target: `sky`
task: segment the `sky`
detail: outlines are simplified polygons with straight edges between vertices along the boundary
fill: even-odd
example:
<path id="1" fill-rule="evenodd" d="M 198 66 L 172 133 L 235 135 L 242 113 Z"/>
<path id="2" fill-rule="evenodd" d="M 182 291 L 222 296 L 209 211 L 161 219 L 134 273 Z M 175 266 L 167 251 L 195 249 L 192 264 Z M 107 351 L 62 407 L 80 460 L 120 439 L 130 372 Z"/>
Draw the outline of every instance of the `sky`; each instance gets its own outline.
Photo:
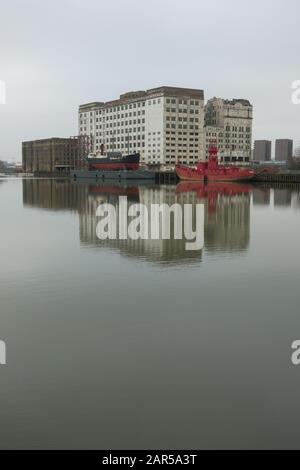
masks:
<path id="1" fill-rule="evenodd" d="M 77 121 L 78 106 L 82 103 L 115 99 L 123 92 L 153 88 L 162 85 L 204 89 L 206 100 L 214 96 L 225 98 L 247 98 L 254 106 L 254 139 L 292 138 L 300 143 L 300 106 L 292 103 L 292 82 L 300 79 L 300 39 L 299 28 L 300 0 L 92 0 L 0 0 L 0 80 L 6 84 L 6 104 L 0 104 L 0 160 L 21 161 L 21 141 L 41 138 L 70 136 L 78 134 Z"/>

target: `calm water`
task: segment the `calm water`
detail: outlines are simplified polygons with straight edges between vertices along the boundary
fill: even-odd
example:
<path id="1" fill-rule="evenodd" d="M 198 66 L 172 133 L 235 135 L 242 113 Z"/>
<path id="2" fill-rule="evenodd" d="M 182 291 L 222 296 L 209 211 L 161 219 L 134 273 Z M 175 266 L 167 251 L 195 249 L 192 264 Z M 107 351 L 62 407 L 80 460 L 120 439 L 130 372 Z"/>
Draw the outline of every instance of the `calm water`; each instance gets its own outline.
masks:
<path id="1" fill-rule="evenodd" d="M 240 186 L 211 188 L 161 187 L 144 186 L 136 187 L 101 186 L 64 181 L 27 179 L 23 180 L 0 180 L 1 253 L 0 262 L 0 337 L 7 345 L 7 366 L 0 366 L 0 448 L 149 448 L 300 448 L 299 428 L 300 424 L 300 369 L 291 365 L 291 343 L 300 337 L 299 291 L 300 189 Z M 101 201 L 116 204 L 120 193 L 133 202 L 185 202 L 205 204 L 204 247 L 201 252 L 186 252 L 183 241 L 144 241 L 100 242 L 96 237 L 96 208 Z"/>

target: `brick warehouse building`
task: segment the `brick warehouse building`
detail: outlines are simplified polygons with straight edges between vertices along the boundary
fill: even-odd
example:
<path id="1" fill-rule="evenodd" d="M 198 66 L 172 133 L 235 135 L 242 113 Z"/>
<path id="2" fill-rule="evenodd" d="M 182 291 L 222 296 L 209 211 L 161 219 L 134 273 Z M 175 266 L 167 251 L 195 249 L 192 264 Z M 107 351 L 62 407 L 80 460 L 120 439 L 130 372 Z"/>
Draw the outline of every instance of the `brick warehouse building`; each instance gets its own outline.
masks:
<path id="1" fill-rule="evenodd" d="M 60 138 L 54 137 L 52 138 L 22 142 L 22 154 L 23 170 L 25 173 L 44 174 L 68 173 L 70 170 L 80 166 L 82 155 L 86 154 L 87 141 L 81 137 Z"/>

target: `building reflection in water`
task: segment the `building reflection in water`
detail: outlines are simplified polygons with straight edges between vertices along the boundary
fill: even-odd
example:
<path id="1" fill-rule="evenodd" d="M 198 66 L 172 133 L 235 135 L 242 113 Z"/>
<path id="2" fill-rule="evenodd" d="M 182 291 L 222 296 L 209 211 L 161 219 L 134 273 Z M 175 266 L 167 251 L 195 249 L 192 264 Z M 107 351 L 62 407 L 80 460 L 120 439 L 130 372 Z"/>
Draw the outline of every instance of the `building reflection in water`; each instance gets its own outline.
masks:
<path id="1" fill-rule="evenodd" d="M 64 211 L 77 211 L 79 215 L 80 240 L 83 247 L 104 247 L 118 251 L 124 255 L 164 264 L 199 263 L 203 258 L 203 251 L 212 253 L 218 251 L 237 254 L 246 251 L 249 245 L 250 229 L 250 204 L 252 187 L 248 185 L 228 184 L 219 183 L 206 185 L 198 183 L 181 183 L 176 186 L 157 186 L 152 183 L 145 183 L 135 186 L 130 184 L 104 183 L 71 182 L 67 180 L 33 179 L 23 179 L 23 202 L 25 207 L 36 207 L 47 210 Z M 181 205 L 192 204 L 193 208 L 193 220 L 195 220 L 196 203 L 204 205 L 204 219 L 202 229 L 205 243 L 204 250 L 194 252 L 186 250 L 186 239 L 176 240 L 171 236 L 171 240 L 114 240 L 100 241 L 96 235 L 96 227 L 99 219 L 96 215 L 96 208 L 102 203 L 109 203 L 117 207 L 119 203 L 119 196 L 127 196 L 129 204 L 141 203 L 147 206 L 149 212 L 152 204 L 165 204 L 172 205 L 176 203 Z"/>
<path id="2" fill-rule="evenodd" d="M 186 244 L 189 240 L 184 238 L 180 240 L 174 239 L 174 219 L 171 218 L 171 240 L 154 240 L 150 239 L 146 240 L 112 240 L 102 241 L 97 238 L 96 233 L 96 226 L 100 218 L 95 217 L 96 210 L 100 203 L 104 202 L 114 205 L 118 215 L 119 196 L 127 196 L 128 200 L 128 207 L 132 204 L 140 203 L 146 206 L 149 214 L 149 227 L 150 225 L 150 213 L 152 204 L 165 204 L 172 205 L 176 202 L 182 206 L 185 202 L 193 205 L 192 220 L 195 220 L 196 206 L 196 197 L 192 193 L 188 198 L 185 196 L 176 196 L 176 191 L 174 186 L 165 186 L 145 185 L 135 186 L 135 187 L 106 186 L 90 187 L 89 197 L 85 201 L 85 209 L 79 213 L 80 227 L 80 238 L 82 242 L 88 245 L 92 244 L 96 246 L 105 246 L 117 249 L 128 256 L 141 257 L 146 260 L 165 263 L 197 262 L 201 261 L 202 255 L 202 250 L 194 252 L 186 250 Z M 204 219 L 201 225 L 202 235 L 204 238 Z"/>
<path id="3" fill-rule="evenodd" d="M 297 185 L 286 185 L 280 184 L 272 185 L 268 183 L 254 187 L 252 191 L 253 195 L 253 204 L 260 206 L 271 206 L 273 205 L 275 209 L 292 208 L 298 210 L 300 207 L 300 187 Z"/>
<path id="4" fill-rule="evenodd" d="M 77 211 L 81 201 L 84 200 L 86 192 L 86 188 L 76 185 L 72 185 L 69 179 L 33 179 L 23 179 L 23 203 L 24 207 L 34 207 L 46 210 L 59 211 Z"/>
<path id="5" fill-rule="evenodd" d="M 286 188 L 275 188 L 274 191 L 274 206 L 277 207 L 291 207 L 292 199 L 292 193 L 290 189 Z"/>
<path id="6" fill-rule="evenodd" d="M 207 185 L 196 183 L 188 183 L 182 182 L 177 187 L 177 191 L 186 192 L 194 191 L 197 195 L 197 199 L 205 204 L 205 250 L 208 252 L 221 251 L 225 253 L 242 252 L 248 249 L 250 236 L 250 198 L 252 186 L 245 184 L 217 183 L 211 183 Z"/>
<path id="7" fill-rule="evenodd" d="M 269 206 L 271 202 L 271 191 L 270 187 L 254 187 L 252 192 L 253 194 L 253 205 Z"/>
<path id="8" fill-rule="evenodd" d="M 300 191 L 297 191 L 293 196 L 292 201 L 292 205 L 293 209 L 299 210 L 300 208 Z"/>

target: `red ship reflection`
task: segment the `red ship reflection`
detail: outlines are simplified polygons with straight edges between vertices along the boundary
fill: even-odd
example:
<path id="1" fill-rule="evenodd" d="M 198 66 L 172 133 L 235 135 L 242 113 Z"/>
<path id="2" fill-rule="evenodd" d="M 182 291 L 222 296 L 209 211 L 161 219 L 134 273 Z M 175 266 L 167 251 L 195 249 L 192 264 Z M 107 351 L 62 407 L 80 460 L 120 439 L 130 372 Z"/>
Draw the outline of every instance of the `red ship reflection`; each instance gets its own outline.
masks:
<path id="1" fill-rule="evenodd" d="M 122 196 L 133 197 L 138 199 L 139 197 L 139 188 L 136 186 L 127 187 L 117 186 L 108 186 L 110 185 L 97 186 L 95 185 L 90 187 L 90 193 L 93 194 L 113 195 Z"/>
<path id="2" fill-rule="evenodd" d="M 205 184 L 200 182 L 181 182 L 177 185 L 176 192 L 177 194 L 181 194 L 185 193 L 192 192 L 196 193 L 198 199 L 207 199 L 208 203 L 208 208 L 209 212 L 215 212 L 216 208 L 217 201 L 219 196 L 230 196 L 230 197 L 243 194 L 247 194 L 251 192 L 254 187 L 250 184 L 239 184 L 234 182 L 230 183 L 218 182 Z"/>

